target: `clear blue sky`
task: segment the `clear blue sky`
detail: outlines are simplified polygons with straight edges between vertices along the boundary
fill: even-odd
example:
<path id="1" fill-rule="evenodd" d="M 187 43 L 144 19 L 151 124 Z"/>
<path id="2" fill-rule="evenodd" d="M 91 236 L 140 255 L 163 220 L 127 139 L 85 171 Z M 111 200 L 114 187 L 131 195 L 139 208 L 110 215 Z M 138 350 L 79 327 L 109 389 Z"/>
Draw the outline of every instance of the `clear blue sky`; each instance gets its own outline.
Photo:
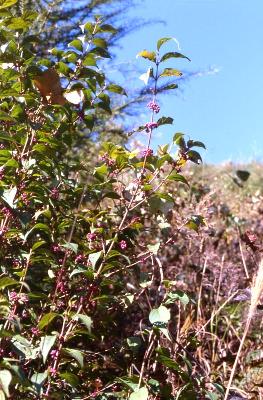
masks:
<path id="1" fill-rule="evenodd" d="M 178 131 L 183 132 L 194 139 L 204 141 L 208 149 L 203 155 L 204 161 L 217 163 L 222 161 L 247 162 L 254 159 L 263 161 L 263 0 L 139 0 L 137 7 L 130 11 L 131 16 L 147 19 L 162 19 L 166 24 L 147 26 L 123 39 L 121 43 L 122 47 L 118 52 L 118 63 L 132 62 L 146 70 L 146 63 L 134 57 L 142 49 L 154 50 L 157 39 L 166 36 L 176 37 L 180 43 L 181 51 L 192 59 L 191 64 L 183 60 L 173 61 L 171 66 L 191 72 L 208 71 L 214 67 L 219 70 L 216 74 L 203 73 L 182 84 L 182 90 L 175 95 L 162 98 L 162 115 L 174 117 L 174 126 L 167 129 L 161 129 L 154 142 L 155 146 L 169 141 L 174 133 Z M 172 42 L 164 49 L 176 51 L 176 44 Z M 140 122 L 147 122 L 147 115 L 142 114 Z M 135 77 L 134 85 L 145 85 Z"/>

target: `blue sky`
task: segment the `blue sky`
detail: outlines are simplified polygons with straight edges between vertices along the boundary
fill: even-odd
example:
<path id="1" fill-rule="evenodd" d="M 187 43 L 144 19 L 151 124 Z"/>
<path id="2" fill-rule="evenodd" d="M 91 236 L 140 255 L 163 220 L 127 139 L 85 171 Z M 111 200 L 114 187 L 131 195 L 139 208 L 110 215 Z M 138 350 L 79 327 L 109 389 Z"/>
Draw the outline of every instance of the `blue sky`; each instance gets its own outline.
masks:
<path id="1" fill-rule="evenodd" d="M 203 141 L 208 149 L 203 155 L 204 161 L 217 163 L 225 161 L 248 162 L 254 159 L 263 161 L 263 0 L 144 0 L 137 3 L 139 4 L 128 13 L 133 17 L 164 20 L 165 24 L 148 25 L 122 39 L 122 47 L 118 52 L 117 62 L 136 65 L 143 70 L 147 70 L 147 64 L 142 60 L 136 58 L 136 54 L 143 49 L 154 50 L 159 37 L 173 36 L 179 41 L 182 53 L 192 59 L 191 63 L 181 59 L 168 65 L 197 75 L 181 85 L 176 95 L 166 96 L 161 99 L 162 106 L 161 115 L 174 117 L 174 126 L 156 132 L 154 142 L 155 146 L 169 142 L 175 132 L 180 131 L 194 139 Z M 177 51 L 175 42 L 171 42 L 163 49 L 167 51 Z M 147 110 L 142 110 L 140 122 L 147 122 Z M 135 75 L 133 85 L 145 85 Z"/>

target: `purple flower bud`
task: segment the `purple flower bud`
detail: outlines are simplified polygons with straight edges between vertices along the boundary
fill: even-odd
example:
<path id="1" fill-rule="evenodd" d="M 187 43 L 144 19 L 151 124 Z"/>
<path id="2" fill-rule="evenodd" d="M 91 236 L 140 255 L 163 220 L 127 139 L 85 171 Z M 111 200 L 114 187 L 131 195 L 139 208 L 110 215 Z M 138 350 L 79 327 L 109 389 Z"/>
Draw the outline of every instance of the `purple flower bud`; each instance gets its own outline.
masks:
<path id="1" fill-rule="evenodd" d="M 149 148 L 147 149 L 142 152 L 142 156 L 144 157 L 148 157 L 153 155 L 153 150 Z"/>
<path id="2" fill-rule="evenodd" d="M 88 240 L 92 241 L 96 240 L 97 235 L 95 234 L 97 233 L 92 232 L 94 233 L 88 233 L 86 237 L 87 237 Z"/>
<path id="3" fill-rule="evenodd" d="M 149 122 L 145 124 L 145 129 L 147 133 L 151 132 L 152 130 L 157 128 L 158 126 L 159 125 L 155 122 Z"/>
<path id="4" fill-rule="evenodd" d="M 59 198 L 59 194 L 60 194 L 58 189 L 57 188 L 53 188 L 50 192 L 50 197 L 55 200 L 58 200 Z"/>
<path id="5" fill-rule="evenodd" d="M 159 113 L 160 109 L 160 106 L 154 101 L 150 101 L 147 105 L 147 107 L 155 113 L 157 113 L 155 114 Z"/>
<path id="6" fill-rule="evenodd" d="M 127 242 L 124 240 L 122 240 L 119 244 L 120 248 L 123 250 L 125 250 L 127 247 Z"/>

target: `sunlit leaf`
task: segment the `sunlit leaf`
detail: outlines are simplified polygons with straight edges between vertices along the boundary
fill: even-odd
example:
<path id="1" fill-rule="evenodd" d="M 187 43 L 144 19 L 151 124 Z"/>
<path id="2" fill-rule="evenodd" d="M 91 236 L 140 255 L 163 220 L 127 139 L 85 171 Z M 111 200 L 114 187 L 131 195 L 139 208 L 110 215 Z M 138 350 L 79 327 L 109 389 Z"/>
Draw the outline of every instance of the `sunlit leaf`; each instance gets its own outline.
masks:
<path id="1" fill-rule="evenodd" d="M 9 370 L 5 369 L 1 369 L 3 370 L 0 370 L 0 386 L 3 390 L 7 397 L 9 397 L 9 386 L 12 380 L 12 375 Z"/>
<path id="2" fill-rule="evenodd" d="M 77 320 L 81 322 L 85 325 L 89 332 L 91 332 L 92 323 L 92 319 L 88 316 L 84 314 L 75 314 L 73 318 L 73 320 Z"/>
<path id="3" fill-rule="evenodd" d="M 154 62 L 156 61 L 156 53 L 153 51 L 144 50 L 140 52 L 137 55 L 137 57 L 142 57 L 151 61 Z"/>
<path id="4" fill-rule="evenodd" d="M 145 387 L 140 387 L 142 388 L 138 389 L 131 394 L 129 398 L 129 400 L 147 400 L 148 398 L 148 389 Z"/>
<path id="5" fill-rule="evenodd" d="M 165 68 L 163 72 L 160 75 L 160 77 L 164 77 L 177 76 L 177 77 L 182 76 L 182 72 L 176 69 L 172 68 Z"/>
<path id="6" fill-rule="evenodd" d="M 100 252 L 97 252 L 89 254 L 89 260 L 93 268 L 95 268 L 97 262 L 100 258 L 102 254 L 102 251 L 98 251 Z"/>
<path id="7" fill-rule="evenodd" d="M 19 283 L 14 279 L 10 277 L 3 277 L 1 278 L 0 279 L 0 289 L 3 289 L 9 286 L 18 285 Z"/>
<path id="8" fill-rule="evenodd" d="M 43 362 L 45 363 L 49 353 L 55 342 L 57 338 L 57 336 L 55 335 L 48 335 L 43 337 L 42 336 L 40 343 L 40 351 L 42 354 L 43 358 Z"/>
<path id="9" fill-rule="evenodd" d="M 173 38 L 169 37 L 162 37 L 164 38 L 160 38 L 157 42 L 157 50 L 159 51 L 162 45 L 171 40 Z"/>
<path id="10" fill-rule="evenodd" d="M 17 0 L 0 0 L 0 9 L 8 8 L 9 7 L 17 3 L 19 1 Z"/>
<path id="11" fill-rule="evenodd" d="M 152 324 L 161 323 L 167 324 L 169 321 L 171 317 L 170 310 L 164 306 L 162 305 L 157 308 L 152 309 L 149 315 L 149 319 Z"/>
<path id="12" fill-rule="evenodd" d="M 73 104 L 79 105 L 84 99 L 84 94 L 82 90 L 73 90 L 75 91 L 65 92 L 63 93 L 63 97 L 68 101 Z"/>
<path id="13" fill-rule="evenodd" d="M 83 366 L 83 360 L 84 360 L 82 352 L 79 350 L 67 348 L 63 348 L 63 353 L 71 357 L 76 360 L 80 367 L 82 368 Z"/>

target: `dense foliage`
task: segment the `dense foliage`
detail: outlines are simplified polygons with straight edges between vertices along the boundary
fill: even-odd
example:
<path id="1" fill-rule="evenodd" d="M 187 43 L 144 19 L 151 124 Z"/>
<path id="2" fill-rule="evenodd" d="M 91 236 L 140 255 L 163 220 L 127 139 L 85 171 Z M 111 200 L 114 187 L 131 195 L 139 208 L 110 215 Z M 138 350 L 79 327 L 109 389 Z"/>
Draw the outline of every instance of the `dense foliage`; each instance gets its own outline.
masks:
<path id="1" fill-rule="evenodd" d="M 159 84 L 169 92 L 178 86 L 168 80 L 182 74 L 173 64 L 189 60 L 186 56 L 175 51 L 169 37 L 160 39 L 155 51 L 142 50 L 139 55 L 151 64 L 144 76 L 144 81 L 152 90 L 152 100 L 148 103 L 149 121 L 128 133 L 143 135 L 147 138 L 147 147 L 132 148 L 98 140 L 97 121 L 98 110 L 111 114 L 112 96 L 127 96 L 125 89 L 109 81 L 102 68 L 104 59 L 110 57 L 108 43 L 117 30 L 98 16 L 81 27 L 82 34 L 59 48 L 52 48 L 45 57 L 39 57 L 39 39 L 29 31 L 37 13 L 29 9 L 18 17 L 15 0 L 0 0 L 1 27 L 0 72 L 0 205 L 1 274 L 0 279 L 0 398 L 33 399 L 128 399 L 133 400 L 162 399 L 222 399 L 229 372 L 224 363 L 233 364 L 232 338 L 241 325 L 237 320 L 238 289 L 247 287 L 251 274 L 245 261 L 243 246 L 250 246 L 254 258 L 260 250 L 254 238 L 245 229 L 245 221 L 237 218 L 226 205 L 217 201 L 213 187 L 205 186 L 195 170 L 196 182 L 187 168 L 189 162 L 200 164 L 201 158 L 198 149 L 205 146 L 179 132 L 174 134 L 173 143 L 160 146 L 155 153 L 151 147 L 152 138 L 159 126 L 174 123 L 171 117 L 157 116 L 161 111 L 157 97 Z M 80 136 L 92 138 L 95 152 L 83 154 L 76 145 Z M 230 275 L 224 263 L 229 263 L 232 256 L 242 279 L 228 283 Z M 241 190 L 248 177 L 246 171 L 239 170 L 233 181 Z M 221 374 L 216 371 L 218 366 L 226 369 Z M 258 347 L 259 334 L 253 331 Z M 219 325 L 219 313 L 225 312 Z M 215 225 L 215 215 L 222 225 Z M 235 234 L 238 239 L 238 253 Z"/>

